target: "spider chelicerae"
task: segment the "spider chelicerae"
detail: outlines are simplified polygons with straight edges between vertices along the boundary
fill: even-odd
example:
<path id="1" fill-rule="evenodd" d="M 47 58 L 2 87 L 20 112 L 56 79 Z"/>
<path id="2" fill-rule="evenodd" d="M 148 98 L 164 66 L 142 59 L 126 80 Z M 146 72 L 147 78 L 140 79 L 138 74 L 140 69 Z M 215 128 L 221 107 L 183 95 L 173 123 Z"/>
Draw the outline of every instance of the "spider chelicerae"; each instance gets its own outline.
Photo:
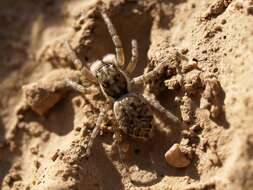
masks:
<path id="1" fill-rule="evenodd" d="M 118 127 L 114 127 L 114 133 L 116 141 L 120 142 L 121 132 L 122 132 L 131 137 L 147 140 L 152 136 L 153 128 L 153 116 L 151 107 L 155 108 L 165 115 L 171 120 L 175 122 L 179 122 L 179 119 L 167 110 L 155 99 L 149 98 L 137 93 L 132 90 L 134 85 L 141 84 L 155 77 L 164 66 L 164 62 L 161 63 L 151 71 L 140 76 L 130 79 L 129 75 L 135 70 L 138 60 L 138 49 L 136 40 L 132 40 L 132 55 L 130 63 L 125 68 L 125 56 L 121 41 L 111 21 L 103 8 L 100 12 L 111 36 L 115 49 L 115 54 L 108 54 L 104 56 L 102 60 L 98 60 L 93 63 L 89 69 L 85 66 L 77 56 L 73 49 L 67 41 L 65 41 L 65 46 L 76 69 L 80 70 L 82 74 L 86 76 L 87 79 L 97 84 L 109 103 L 110 107 L 102 109 L 100 112 L 94 128 L 90 136 L 86 151 L 87 158 L 91 153 L 92 144 L 99 133 L 102 122 L 105 119 L 107 111 L 112 108 L 114 113 L 115 118 L 118 124 Z M 78 83 L 65 79 L 68 86 L 82 93 L 87 93 L 88 89 Z M 122 162 L 122 159 L 121 151 L 118 145 L 120 158 Z"/>

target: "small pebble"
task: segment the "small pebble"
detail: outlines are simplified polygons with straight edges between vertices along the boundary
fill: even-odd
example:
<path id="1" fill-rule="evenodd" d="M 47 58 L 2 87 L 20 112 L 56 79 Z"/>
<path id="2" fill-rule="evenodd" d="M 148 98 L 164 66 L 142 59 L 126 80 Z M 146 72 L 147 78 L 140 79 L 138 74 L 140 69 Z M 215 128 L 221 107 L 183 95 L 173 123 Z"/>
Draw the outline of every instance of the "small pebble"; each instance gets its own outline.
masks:
<path id="1" fill-rule="evenodd" d="M 54 161 L 58 158 L 59 154 L 59 149 L 57 149 L 57 151 L 53 154 L 51 158 L 52 160 L 53 161 Z"/>
<path id="2" fill-rule="evenodd" d="M 222 25 L 226 24 L 227 20 L 226 22 L 226 19 L 222 19 L 221 22 L 221 24 L 224 24 Z"/>
<path id="3" fill-rule="evenodd" d="M 186 54 L 188 53 L 189 49 L 185 48 L 183 48 L 182 50 L 181 48 L 181 53 L 185 55 Z"/>
<path id="4" fill-rule="evenodd" d="M 41 165 L 41 163 L 37 160 L 34 161 L 34 167 L 35 165 L 36 169 L 39 169 Z"/>
<path id="5" fill-rule="evenodd" d="M 247 9 L 247 13 L 250 15 L 253 15 L 253 6 L 249 6 Z"/>
<path id="6" fill-rule="evenodd" d="M 33 155 L 37 155 L 39 152 L 39 147 L 37 146 L 33 147 L 32 148 L 31 146 L 30 151 Z"/>
<path id="7" fill-rule="evenodd" d="M 165 154 L 165 158 L 168 164 L 174 167 L 178 168 L 182 168 L 187 167 L 190 163 L 190 161 L 182 151 L 181 152 L 180 145 L 178 144 L 174 144 Z"/>

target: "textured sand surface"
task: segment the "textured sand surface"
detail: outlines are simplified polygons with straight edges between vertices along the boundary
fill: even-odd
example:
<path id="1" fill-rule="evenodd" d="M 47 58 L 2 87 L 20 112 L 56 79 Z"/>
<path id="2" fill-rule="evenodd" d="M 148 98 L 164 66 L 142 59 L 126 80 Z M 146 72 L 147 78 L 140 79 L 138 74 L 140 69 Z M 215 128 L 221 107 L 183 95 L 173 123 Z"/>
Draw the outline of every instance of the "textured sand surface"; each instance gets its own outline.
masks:
<path id="1" fill-rule="evenodd" d="M 121 146 L 134 183 L 130 182 L 113 144 L 113 127 L 117 124 L 110 109 L 109 117 L 102 125 L 101 133 L 96 139 L 89 159 L 85 159 L 85 149 L 100 110 L 105 106 L 103 94 L 94 92 L 81 95 L 70 90 L 64 82 L 64 77 L 85 84 L 87 80 L 74 70 L 63 44 L 64 39 L 68 40 L 84 64 L 88 65 L 107 54 L 114 52 L 113 44 L 98 10 L 102 3 L 96 0 L 33 1 L 0 0 L 0 7 L 0 189 L 7 190 L 60 190 L 75 189 L 82 190 L 157 189 L 180 190 L 253 190 L 253 29 L 253 0 L 149 0 L 145 1 L 129 0 L 104 0 L 104 5 L 122 40 L 128 63 L 131 55 L 131 39 L 138 39 L 140 57 L 137 68 L 132 77 L 154 69 L 156 65 L 166 60 L 166 66 L 155 79 L 145 84 L 144 94 L 150 99 L 154 94 L 163 106 L 179 117 L 183 121 L 179 124 L 168 121 L 154 109 L 155 129 L 153 139 L 145 143 L 125 136 Z M 93 83 L 87 88 L 96 88 Z"/>

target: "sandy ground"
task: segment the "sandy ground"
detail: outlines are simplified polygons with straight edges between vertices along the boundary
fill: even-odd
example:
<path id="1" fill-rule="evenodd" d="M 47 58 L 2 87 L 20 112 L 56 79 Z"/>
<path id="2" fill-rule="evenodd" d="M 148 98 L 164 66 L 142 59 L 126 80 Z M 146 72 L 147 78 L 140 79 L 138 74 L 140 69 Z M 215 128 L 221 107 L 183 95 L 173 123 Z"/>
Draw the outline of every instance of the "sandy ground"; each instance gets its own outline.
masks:
<path id="1" fill-rule="evenodd" d="M 152 93 L 158 98 L 162 105 L 180 118 L 182 122 L 178 124 L 168 121 L 154 110 L 155 122 L 154 137 L 148 143 L 125 137 L 121 145 L 125 152 L 125 159 L 134 182 L 130 182 L 117 153 L 113 147 L 113 134 L 112 127 L 117 124 L 113 117 L 112 111 L 109 112 L 109 119 L 103 122 L 101 133 L 96 140 L 89 159 L 85 159 L 85 148 L 91 131 L 101 108 L 105 105 L 104 98 L 100 93 L 89 93 L 81 95 L 70 90 L 63 81 L 65 77 L 81 83 L 86 82 L 73 67 L 62 42 L 67 38 L 84 64 L 88 65 L 107 54 L 114 51 L 112 42 L 98 10 L 100 2 L 93 0 L 80 1 L 74 0 L 64 1 L 0 0 L 0 159 L 0 185 L 3 190 L 26 189 L 43 190 L 78 189 L 82 190 L 157 189 L 180 190 L 253 190 L 253 65 L 253 1 L 249 0 L 151 0 L 147 1 L 127 0 L 106 0 L 104 5 L 122 40 L 128 62 L 131 54 L 131 39 L 136 38 L 139 44 L 140 58 L 136 72 L 132 76 L 137 76 L 152 69 L 159 63 L 166 60 L 166 66 L 156 79 L 145 84 L 144 92 L 148 97 Z M 167 163 L 163 155 L 170 149 L 171 158 Z M 170 147 L 178 148 L 176 154 Z"/>

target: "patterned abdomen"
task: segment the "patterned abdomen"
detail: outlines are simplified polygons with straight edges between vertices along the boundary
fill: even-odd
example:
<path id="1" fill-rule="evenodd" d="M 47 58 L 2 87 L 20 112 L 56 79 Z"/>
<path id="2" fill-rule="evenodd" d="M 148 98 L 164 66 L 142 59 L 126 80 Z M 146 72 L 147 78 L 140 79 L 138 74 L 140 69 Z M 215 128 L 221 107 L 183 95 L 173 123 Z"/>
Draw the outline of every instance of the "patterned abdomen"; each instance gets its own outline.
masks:
<path id="1" fill-rule="evenodd" d="M 142 97 L 135 94 L 127 94 L 127 95 L 117 100 L 114 104 L 114 113 L 119 125 L 119 128 L 128 135 L 135 138 L 140 138 L 145 139 L 150 138 L 152 134 L 153 122 L 153 116 L 149 106 L 144 100 Z"/>

